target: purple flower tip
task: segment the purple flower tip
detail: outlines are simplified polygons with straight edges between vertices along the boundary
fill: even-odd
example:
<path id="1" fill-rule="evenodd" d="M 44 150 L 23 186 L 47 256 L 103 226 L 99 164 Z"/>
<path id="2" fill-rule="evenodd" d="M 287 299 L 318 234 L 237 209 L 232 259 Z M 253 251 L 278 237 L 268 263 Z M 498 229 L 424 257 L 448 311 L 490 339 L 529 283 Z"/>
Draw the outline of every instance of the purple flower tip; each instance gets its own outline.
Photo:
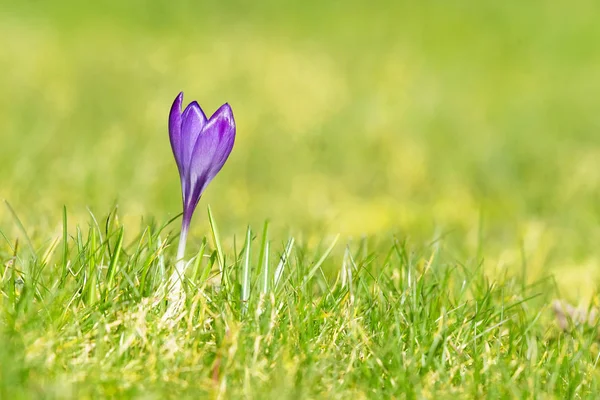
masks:
<path id="1" fill-rule="evenodd" d="M 235 139 L 236 128 L 232 110 L 227 103 L 223 105 L 208 119 L 199 105 L 196 101 L 191 102 L 182 113 L 183 91 L 176 98 L 172 106 L 169 117 L 169 132 L 171 145 L 181 180 L 183 204 L 183 217 L 182 226 L 187 231 L 194 211 L 205 188 L 222 168 L 232 150 Z"/>

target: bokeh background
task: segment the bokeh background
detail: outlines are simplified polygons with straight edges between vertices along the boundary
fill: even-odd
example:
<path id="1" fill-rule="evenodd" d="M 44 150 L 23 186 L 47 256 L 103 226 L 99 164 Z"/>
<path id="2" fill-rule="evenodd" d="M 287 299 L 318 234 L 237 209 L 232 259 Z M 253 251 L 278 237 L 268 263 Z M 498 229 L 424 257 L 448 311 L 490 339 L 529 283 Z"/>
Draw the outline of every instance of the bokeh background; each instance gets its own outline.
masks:
<path id="1" fill-rule="evenodd" d="M 0 195 L 12 205 L 31 236 L 43 241 L 60 234 L 62 206 L 66 204 L 71 221 L 87 222 L 88 210 L 104 216 L 118 203 L 121 219 L 132 225 L 149 216 L 165 222 L 180 211 L 179 177 L 169 147 L 166 120 L 173 98 L 183 89 L 186 101 L 197 99 L 209 115 L 224 102 L 232 104 L 238 127 L 237 143 L 227 165 L 207 190 L 194 222 L 195 236 L 207 232 L 205 208 L 210 202 L 225 237 L 242 233 L 248 223 L 258 228 L 267 217 L 276 232 L 294 232 L 307 238 L 339 233 L 346 237 L 399 235 L 419 243 L 442 237 L 459 258 L 482 258 L 490 269 L 518 269 L 525 265 L 532 276 L 555 272 L 558 284 L 576 298 L 591 293 L 600 277 L 600 44 L 599 3 L 593 0 L 563 1 L 455 1 L 451 2 L 353 1 L 226 1 L 222 2 L 112 1 L 2 1 L 0 12 Z M 10 238 L 17 234 L 14 220 L 3 204 L 0 208 L 0 229 Z"/>

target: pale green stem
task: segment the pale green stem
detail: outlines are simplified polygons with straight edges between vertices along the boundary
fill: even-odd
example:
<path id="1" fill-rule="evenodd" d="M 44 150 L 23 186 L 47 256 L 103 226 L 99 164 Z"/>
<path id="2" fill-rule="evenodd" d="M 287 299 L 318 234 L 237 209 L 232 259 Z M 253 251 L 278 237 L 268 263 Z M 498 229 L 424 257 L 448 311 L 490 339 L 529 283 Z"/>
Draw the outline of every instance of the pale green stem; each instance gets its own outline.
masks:
<path id="1" fill-rule="evenodd" d="M 173 273 L 171 277 L 171 288 L 170 293 L 172 298 L 180 298 L 182 289 L 182 282 L 185 271 L 186 264 L 185 259 L 185 252 L 187 240 L 188 230 L 188 226 L 183 221 L 182 225 L 177 254 L 176 257 L 175 271 Z"/>
<path id="2" fill-rule="evenodd" d="M 178 249 L 176 259 L 176 270 L 179 274 L 182 278 L 185 267 L 185 253 L 186 245 L 187 241 L 188 227 L 182 224 L 181 234 L 180 235 Z"/>

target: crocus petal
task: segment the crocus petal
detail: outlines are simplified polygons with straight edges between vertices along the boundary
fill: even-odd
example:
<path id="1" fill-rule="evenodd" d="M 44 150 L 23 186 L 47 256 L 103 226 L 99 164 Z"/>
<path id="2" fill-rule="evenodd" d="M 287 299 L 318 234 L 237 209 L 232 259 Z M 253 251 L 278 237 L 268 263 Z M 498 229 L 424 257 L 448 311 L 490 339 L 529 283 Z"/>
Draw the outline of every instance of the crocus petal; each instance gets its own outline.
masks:
<path id="1" fill-rule="evenodd" d="M 183 99 L 183 92 L 180 92 L 174 101 L 170 111 L 169 120 L 169 131 L 170 141 L 172 149 L 180 175 L 182 174 L 184 164 L 182 156 L 182 141 L 181 128 L 182 122 L 181 107 Z"/>
<path id="2" fill-rule="evenodd" d="M 189 168 L 190 170 L 190 179 L 192 182 L 197 181 L 202 178 L 206 179 L 205 185 L 209 183 L 222 168 L 232 150 L 236 133 L 235 123 L 231 108 L 228 104 L 224 104 L 213 114 L 195 143 Z"/>
<path id="3" fill-rule="evenodd" d="M 223 104 L 211 117 L 198 138 L 194 146 L 189 167 L 189 177 L 190 191 L 185 204 L 186 211 L 192 214 L 205 188 L 222 168 L 232 150 L 234 144 L 236 128 L 232 110 L 228 104 Z"/>
<path id="4" fill-rule="evenodd" d="M 185 174 L 187 175 L 194 146 L 198 138 L 207 122 L 207 118 L 199 105 L 195 100 L 187 106 L 182 115 L 181 120 L 181 136 L 182 140 L 181 155 Z"/>

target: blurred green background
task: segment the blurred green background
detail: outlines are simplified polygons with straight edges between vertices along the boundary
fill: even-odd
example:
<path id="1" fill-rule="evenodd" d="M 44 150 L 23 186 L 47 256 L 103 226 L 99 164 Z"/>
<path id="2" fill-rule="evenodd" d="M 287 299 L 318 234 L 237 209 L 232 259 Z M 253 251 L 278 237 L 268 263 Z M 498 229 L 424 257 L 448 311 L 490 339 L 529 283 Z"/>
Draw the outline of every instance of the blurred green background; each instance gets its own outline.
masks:
<path id="1" fill-rule="evenodd" d="M 482 257 L 491 269 L 519 269 L 524 263 L 532 275 L 556 272 L 560 286 L 572 290 L 571 298 L 591 293 L 600 277 L 598 246 L 600 242 L 600 7 L 596 1 L 436 1 L 414 2 L 319 1 L 287 2 L 276 1 L 182 2 L 107 1 L 60 1 L 5 2 L 0 7 L 0 196 L 11 203 L 31 235 L 43 241 L 60 234 L 62 205 L 67 206 L 71 220 L 88 221 L 87 207 L 99 215 L 107 214 L 115 202 L 125 223 L 138 223 L 144 215 L 164 221 L 180 212 L 179 180 L 169 146 L 166 122 L 169 108 L 178 91 L 184 90 L 186 102 L 197 99 L 209 115 L 224 102 L 232 104 L 238 127 L 237 143 L 228 163 L 206 192 L 192 227 L 197 237 L 207 232 L 205 206 L 210 203 L 226 237 L 241 233 L 248 223 L 258 228 L 264 219 L 271 219 L 276 232 L 293 231 L 308 238 L 341 232 L 346 237 L 397 234 L 421 242 L 442 236 L 458 257 Z M 0 209 L 0 228 L 9 238 L 17 233 L 14 221 L 4 205 Z"/>

